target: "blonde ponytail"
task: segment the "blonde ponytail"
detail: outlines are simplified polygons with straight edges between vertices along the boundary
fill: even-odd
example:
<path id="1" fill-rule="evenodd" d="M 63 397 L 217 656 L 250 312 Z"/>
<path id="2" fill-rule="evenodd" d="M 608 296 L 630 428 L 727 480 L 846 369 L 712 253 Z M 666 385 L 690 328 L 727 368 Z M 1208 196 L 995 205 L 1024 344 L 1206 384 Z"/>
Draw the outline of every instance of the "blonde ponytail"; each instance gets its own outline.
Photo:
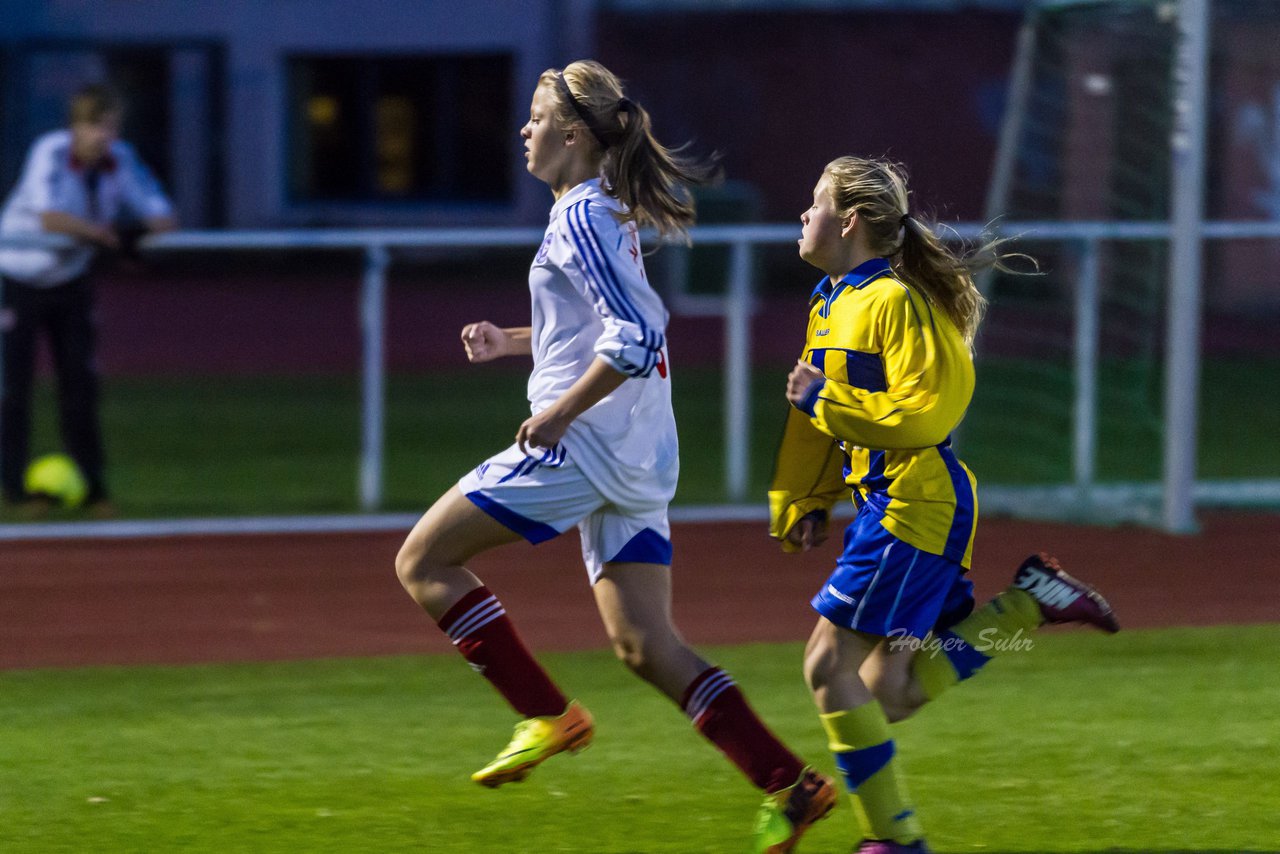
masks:
<path id="1" fill-rule="evenodd" d="M 833 161 L 823 170 L 829 179 L 834 206 L 842 219 L 857 213 L 867 232 L 871 249 L 877 255 L 888 258 L 897 276 L 920 291 L 952 321 L 967 343 L 972 344 L 986 306 L 986 301 L 975 285 L 973 273 L 986 268 L 1007 269 L 1002 262 L 1007 258 L 1024 256 L 1000 253 L 999 248 L 1007 239 L 988 240 L 957 254 L 939 237 L 936 226 L 931 226 L 910 210 L 906 173 L 900 165 L 887 161 L 846 156 Z"/>
<path id="2" fill-rule="evenodd" d="M 562 127 L 585 126 L 602 151 L 601 170 L 605 191 L 625 205 L 628 212 L 622 219 L 653 227 L 663 236 L 684 233 L 695 221 L 695 205 L 688 188 L 709 181 L 716 172 L 714 162 L 695 160 L 685 154 L 685 147 L 669 150 L 653 136 L 649 113 L 640 105 L 625 97 L 619 79 L 597 61 L 584 60 L 572 63 L 561 72 L 551 69 L 540 75 L 539 86 L 548 86 L 556 103 L 555 118 Z"/>

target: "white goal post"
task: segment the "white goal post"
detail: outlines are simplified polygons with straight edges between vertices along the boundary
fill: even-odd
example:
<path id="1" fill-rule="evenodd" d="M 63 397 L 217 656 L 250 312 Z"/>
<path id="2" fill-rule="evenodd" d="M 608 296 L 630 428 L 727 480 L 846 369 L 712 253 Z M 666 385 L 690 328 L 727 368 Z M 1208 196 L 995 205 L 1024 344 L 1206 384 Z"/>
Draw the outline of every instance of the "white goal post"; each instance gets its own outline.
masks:
<path id="1" fill-rule="evenodd" d="M 1113 219 L 1095 222 L 1097 240 L 1126 240 L 1144 232 L 1168 245 L 1160 290 L 1164 305 L 1163 331 L 1162 472 L 1160 484 L 1116 483 L 1092 489 L 1094 497 L 1107 494 L 1123 517 L 1158 511 L 1158 517 L 1144 520 L 1171 532 L 1195 531 L 1195 503 L 1236 498 L 1241 503 L 1275 503 L 1280 481 L 1266 480 L 1198 484 L 1196 471 L 1204 280 L 1203 240 L 1280 236 L 1280 222 L 1272 220 L 1206 222 L 1205 212 L 1213 4 L 1228 0 L 1038 0 L 1029 5 L 1018 35 L 985 212 L 1003 234 L 1028 234 L 1020 225 L 1000 220 L 1028 215 L 1015 197 L 1020 157 L 1025 156 L 1034 112 L 1046 112 L 1042 103 L 1046 67 L 1060 76 L 1052 82 L 1066 89 L 1076 84 L 1102 95 L 1123 84 L 1111 72 L 1119 63 L 1107 53 L 1106 36 L 1129 42 L 1122 50 L 1151 49 L 1144 67 L 1135 72 L 1146 75 L 1148 84 L 1167 73 L 1167 102 L 1148 106 L 1151 113 L 1167 112 L 1167 140 L 1149 140 L 1153 163 L 1168 162 L 1157 206 L 1166 213 L 1162 218 L 1130 218 L 1113 203 Z M 1096 426 L 1096 360 L 1084 354 L 1098 346 L 1097 300 L 1098 254 L 1087 250 L 1081 254 L 1075 332 L 1074 467 L 1077 483 L 1092 483 L 1091 455 L 1095 449 L 1083 435 Z M 1043 496 L 1047 507 L 1072 500 L 1069 490 Z M 1070 203 L 1061 203 L 1062 227 L 1072 220 Z M 1116 165 L 1105 161 L 1086 164 L 1098 174 Z M 1073 32 L 1062 19 L 1091 19 Z M 1114 115 L 1099 115 L 1093 121 L 1118 122 Z M 1115 19 L 1112 32 L 1100 19 Z M 1041 56 L 1046 49 L 1058 52 L 1054 57 Z M 1071 116 L 1080 127 L 1089 120 Z M 1099 131 L 1119 133 L 1108 125 Z M 1088 73 L 1101 67 L 1108 73 Z"/>

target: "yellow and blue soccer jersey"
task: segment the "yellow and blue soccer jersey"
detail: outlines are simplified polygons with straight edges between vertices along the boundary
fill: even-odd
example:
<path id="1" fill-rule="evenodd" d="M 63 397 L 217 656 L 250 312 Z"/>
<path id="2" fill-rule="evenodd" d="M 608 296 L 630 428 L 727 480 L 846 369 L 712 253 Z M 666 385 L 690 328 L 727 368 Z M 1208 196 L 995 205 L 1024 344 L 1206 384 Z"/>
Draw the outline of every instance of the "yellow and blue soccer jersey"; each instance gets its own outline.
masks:
<path id="1" fill-rule="evenodd" d="M 835 284 L 825 278 L 812 293 L 805 358 L 826 376 L 788 416 L 770 489 L 771 535 L 786 543 L 786 534 L 808 512 L 828 509 L 852 487 L 855 504 L 879 515 L 882 526 L 897 538 L 925 552 L 944 556 L 968 568 L 977 516 L 976 479 L 951 450 L 949 436 L 963 416 L 974 390 L 974 370 L 968 346 L 954 324 L 916 289 L 895 277 L 886 258 L 876 258 L 861 265 Z"/>

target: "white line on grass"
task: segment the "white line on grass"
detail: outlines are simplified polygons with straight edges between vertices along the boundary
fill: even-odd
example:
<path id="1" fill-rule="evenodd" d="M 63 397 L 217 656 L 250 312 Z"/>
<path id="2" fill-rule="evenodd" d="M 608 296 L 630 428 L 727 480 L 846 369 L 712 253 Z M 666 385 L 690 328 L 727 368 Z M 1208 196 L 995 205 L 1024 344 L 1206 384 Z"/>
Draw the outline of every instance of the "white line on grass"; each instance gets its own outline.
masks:
<path id="1" fill-rule="evenodd" d="M 24 540 L 126 538 L 225 535 L 378 532 L 401 531 L 407 533 L 420 517 L 416 513 L 297 516 L 55 522 L 0 524 L 0 542 Z M 1083 523 L 1134 521 L 1156 524 L 1161 485 L 1153 482 L 1096 485 L 1086 489 L 1068 484 L 1037 487 L 989 487 L 981 492 L 982 511 L 988 515 Z M 1195 485 L 1194 497 L 1197 508 L 1280 508 L 1280 479 L 1256 480 L 1201 481 Z M 768 511 L 763 502 L 754 504 L 716 504 L 673 507 L 669 513 L 672 523 L 750 522 L 767 525 Z M 847 499 L 836 506 L 832 515 L 839 520 L 853 517 L 853 506 Z"/>
<path id="2" fill-rule="evenodd" d="M 333 533 L 409 531 L 419 518 L 418 514 L 358 514 L 315 516 L 297 516 L 47 522 L 0 524 L 0 541 L 91 539 L 121 539 L 224 535 Z M 730 522 L 741 521 L 767 523 L 767 508 L 762 505 L 698 505 L 674 508 L 670 512 L 671 521 L 678 523 Z"/>

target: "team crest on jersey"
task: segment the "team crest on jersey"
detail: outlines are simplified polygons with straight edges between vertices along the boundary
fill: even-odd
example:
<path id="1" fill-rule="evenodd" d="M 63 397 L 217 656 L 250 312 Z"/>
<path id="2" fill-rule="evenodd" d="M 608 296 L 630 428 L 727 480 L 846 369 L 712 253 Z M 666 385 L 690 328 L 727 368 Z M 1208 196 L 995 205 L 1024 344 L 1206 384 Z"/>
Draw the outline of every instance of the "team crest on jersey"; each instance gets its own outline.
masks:
<path id="1" fill-rule="evenodd" d="M 550 246 L 554 236 L 554 232 L 548 232 L 545 237 L 541 245 L 535 258 L 535 263 L 542 263 L 546 258 L 549 252 Z"/>
<path id="2" fill-rule="evenodd" d="M 668 369 L 666 364 L 664 351 L 659 350 L 657 354 L 657 359 L 655 367 L 660 377 L 666 379 L 668 375 Z"/>

